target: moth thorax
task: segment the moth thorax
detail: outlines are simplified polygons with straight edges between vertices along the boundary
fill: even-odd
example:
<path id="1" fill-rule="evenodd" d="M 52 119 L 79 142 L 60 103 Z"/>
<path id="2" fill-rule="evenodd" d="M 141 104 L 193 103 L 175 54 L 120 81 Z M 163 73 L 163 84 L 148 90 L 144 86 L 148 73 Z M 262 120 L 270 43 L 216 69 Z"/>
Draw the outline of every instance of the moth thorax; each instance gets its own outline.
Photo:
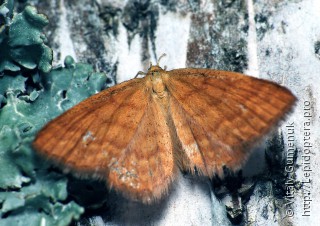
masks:
<path id="1" fill-rule="evenodd" d="M 152 85 L 153 93 L 154 91 L 157 95 L 157 96 L 161 98 L 165 96 L 166 91 L 165 84 L 164 84 L 161 76 L 157 76 L 157 75 L 152 77 Z"/>

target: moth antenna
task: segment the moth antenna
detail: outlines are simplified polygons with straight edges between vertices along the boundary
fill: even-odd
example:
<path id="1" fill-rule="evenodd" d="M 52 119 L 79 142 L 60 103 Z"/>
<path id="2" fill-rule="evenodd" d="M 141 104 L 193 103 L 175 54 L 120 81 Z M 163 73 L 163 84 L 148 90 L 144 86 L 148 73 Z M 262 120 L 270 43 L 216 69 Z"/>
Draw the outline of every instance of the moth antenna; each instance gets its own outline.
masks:
<path id="1" fill-rule="evenodd" d="M 159 58 L 157 61 L 157 66 L 159 66 L 159 63 L 162 58 L 166 56 L 166 54 L 164 52 Z"/>
<path id="2" fill-rule="evenodd" d="M 140 75 L 145 75 L 148 74 L 142 71 L 139 71 L 134 78 L 136 78 Z"/>

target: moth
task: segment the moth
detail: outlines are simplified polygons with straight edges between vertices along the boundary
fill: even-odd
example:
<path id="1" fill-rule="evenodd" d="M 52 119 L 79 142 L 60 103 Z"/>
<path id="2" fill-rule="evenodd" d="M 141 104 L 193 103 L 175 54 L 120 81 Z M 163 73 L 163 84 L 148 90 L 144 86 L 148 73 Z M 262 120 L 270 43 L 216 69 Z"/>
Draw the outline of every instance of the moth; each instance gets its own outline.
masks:
<path id="1" fill-rule="evenodd" d="M 146 203 L 151 203 L 162 198 L 166 193 L 180 170 L 203 175 L 211 178 L 216 174 L 223 177 L 223 166 L 235 170 L 239 169 L 245 162 L 254 146 L 279 123 L 292 108 L 296 100 L 295 96 L 286 88 L 273 82 L 244 75 L 239 73 L 207 69 L 186 68 L 167 71 L 159 66 L 159 59 L 156 65 L 151 65 L 144 77 L 132 79 L 105 90 L 88 98 L 48 123 L 37 135 L 33 143 L 34 148 L 42 155 L 52 160 L 66 170 L 84 177 L 94 177 L 106 180 L 108 186 L 120 192 L 126 197 Z"/>

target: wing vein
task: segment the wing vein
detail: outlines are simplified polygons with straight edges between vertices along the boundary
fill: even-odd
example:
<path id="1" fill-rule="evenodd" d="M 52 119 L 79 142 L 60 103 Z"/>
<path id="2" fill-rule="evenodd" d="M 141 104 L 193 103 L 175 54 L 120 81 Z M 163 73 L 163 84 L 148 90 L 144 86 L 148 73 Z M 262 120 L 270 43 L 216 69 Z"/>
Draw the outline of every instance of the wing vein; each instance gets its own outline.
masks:
<path id="1" fill-rule="evenodd" d="M 208 104 L 208 102 L 204 97 L 205 102 L 209 105 L 213 107 L 214 106 L 216 110 L 215 111 L 215 112 L 219 112 L 221 114 L 224 112 L 221 112 L 218 108 L 211 104 Z M 240 140 L 243 140 L 241 136 L 241 135 L 235 133 L 231 133 Z M 171 93 L 172 97 L 179 103 L 178 99 L 172 91 Z M 233 131 L 231 127 L 230 129 L 230 126 L 224 125 L 231 131 Z M 215 129 L 219 129 L 221 125 L 221 123 L 219 123 L 218 128 Z M 211 128 L 209 129 L 214 129 L 210 126 L 212 125 L 207 125 Z M 191 110 L 192 108 L 190 106 L 191 102 L 190 104 L 187 105 L 189 106 Z M 185 112 L 187 112 L 185 108 L 183 108 Z M 214 111 L 210 109 L 212 108 L 208 109 L 212 112 Z M 191 111 L 196 114 L 194 110 Z M 231 123 L 228 119 L 227 121 L 230 123 Z M 197 90 L 199 90 L 198 88 Z M 181 107 L 183 107 L 182 105 Z"/>
<path id="2" fill-rule="evenodd" d="M 262 122 L 266 124 L 267 124 L 256 111 L 254 111 L 251 107 L 246 105 L 247 108 Z M 195 86 L 189 83 L 179 79 L 179 81 L 187 85 L 192 86 L 192 88 L 193 88 L 199 91 L 200 91 L 204 92 Z M 234 101 L 239 104 L 244 104 L 244 102 L 240 102 L 231 95 L 229 95 L 233 101 Z M 212 86 L 210 83 L 210 87 L 221 90 L 223 92 L 225 91 L 222 87 L 218 86 Z M 227 107 L 229 109 L 232 111 L 234 111 L 234 108 L 233 108 L 228 105 L 227 105 L 225 101 L 222 101 Z M 217 100 L 215 96 L 210 93 L 206 92 L 205 93 L 209 96 L 214 99 Z M 248 124 L 254 129 L 254 127 L 250 122 L 245 119 Z M 232 92 L 233 95 L 235 96 L 239 96 L 237 93 Z M 251 100 L 247 102 L 253 102 L 251 103 L 258 104 L 256 103 Z M 221 111 L 218 109 L 220 108 L 214 108 L 218 110 L 221 114 Z M 270 112 L 264 109 L 266 111 L 271 115 Z M 241 96 L 240 97 L 244 98 L 245 97 Z M 206 103 L 208 103 L 209 104 L 207 100 Z"/>

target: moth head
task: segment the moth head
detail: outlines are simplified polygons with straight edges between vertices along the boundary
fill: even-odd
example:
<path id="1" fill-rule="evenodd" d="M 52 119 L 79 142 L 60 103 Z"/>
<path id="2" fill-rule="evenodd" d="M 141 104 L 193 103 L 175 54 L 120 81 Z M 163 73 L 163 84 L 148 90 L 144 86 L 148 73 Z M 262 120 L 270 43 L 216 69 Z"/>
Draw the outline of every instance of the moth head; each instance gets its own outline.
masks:
<path id="1" fill-rule="evenodd" d="M 146 75 L 151 77 L 151 80 L 155 80 L 160 79 L 160 77 L 164 75 L 165 73 L 166 75 L 166 67 L 165 65 L 164 69 L 159 66 L 159 63 L 162 57 L 163 58 L 167 54 L 162 54 L 157 61 L 157 64 L 156 65 L 152 65 L 151 61 L 150 64 L 150 66 L 147 73 L 148 74 Z"/>
<path id="2" fill-rule="evenodd" d="M 160 77 L 161 75 L 161 74 L 165 73 L 165 70 L 160 67 L 161 66 L 155 65 L 151 65 L 149 69 L 148 70 L 147 75 L 151 76 L 151 80 L 152 79 L 156 77 Z"/>
<path id="3" fill-rule="evenodd" d="M 147 72 L 148 73 L 140 71 L 136 74 L 135 78 L 136 78 L 140 75 L 148 76 L 151 80 L 154 80 L 153 77 L 160 77 L 166 74 L 166 66 L 163 67 L 165 68 L 161 68 L 159 65 L 160 60 L 165 56 L 166 56 L 166 54 L 162 54 L 157 61 L 157 63 L 156 65 L 152 65 L 152 62 L 150 62 L 150 65 Z"/>
<path id="4" fill-rule="evenodd" d="M 157 63 L 156 65 L 152 65 L 151 61 L 150 64 L 150 66 L 148 70 L 147 74 L 151 73 L 152 76 L 157 76 L 161 74 L 161 72 L 165 72 L 166 71 L 166 67 L 165 65 L 163 70 L 159 65 L 161 59 L 167 55 L 164 53 L 158 58 Z"/>

